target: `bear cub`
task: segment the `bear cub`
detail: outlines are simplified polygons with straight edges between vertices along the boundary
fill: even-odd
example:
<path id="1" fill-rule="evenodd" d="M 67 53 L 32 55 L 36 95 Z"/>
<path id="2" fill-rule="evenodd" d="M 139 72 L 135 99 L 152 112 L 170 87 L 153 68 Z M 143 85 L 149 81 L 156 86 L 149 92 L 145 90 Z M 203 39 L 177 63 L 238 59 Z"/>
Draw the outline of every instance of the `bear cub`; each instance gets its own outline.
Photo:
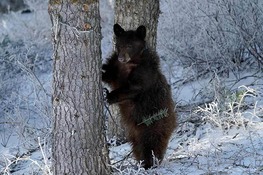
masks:
<path id="1" fill-rule="evenodd" d="M 139 26 L 134 32 L 133 30 L 125 31 L 119 24 L 115 24 L 113 28 L 116 39 L 116 50 L 102 67 L 102 80 L 110 86 L 112 90 L 111 92 L 107 92 L 106 97 L 108 103 L 113 104 L 115 103 L 119 105 L 121 116 L 121 121 L 126 129 L 128 141 L 131 143 L 133 154 L 137 160 L 142 162 L 145 169 L 151 168 L 156 163 L 153 156 L 158 159 L 159 163 L 161 162 L 164 156 L 170 137 L 176 126 L 176 116 L 174 110 L 174 104 L 172 97 L 171 90 L 164 75 L 161 72 L 159 64 L 160 60 L 156 52 L 150 49 L 145 41 L 146 34 L 146 30 L 145 26 Z"/>

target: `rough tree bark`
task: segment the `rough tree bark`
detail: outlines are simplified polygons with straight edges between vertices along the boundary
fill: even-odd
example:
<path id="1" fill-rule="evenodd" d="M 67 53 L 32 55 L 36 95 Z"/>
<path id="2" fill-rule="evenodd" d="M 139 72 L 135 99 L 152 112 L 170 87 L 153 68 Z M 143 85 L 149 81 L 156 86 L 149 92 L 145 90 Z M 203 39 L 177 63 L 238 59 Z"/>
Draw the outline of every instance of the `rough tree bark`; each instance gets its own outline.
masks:
<path id="1" fill-rule="evenodd" d="M 118 23 L 126 30 L 136 30 L 138 26 L 143 25 L 147 28 L 146 40 L 149 47 L 155 50 L 156 48 L 157 31 L 158 21 L 160 11 L 159 6 L 159 0 L 115 0 L 115 5 L 114 9 L 115 15 L 114 23 Z M 119 111 L 115 105 L 111 105 L 110 110 L 112 115 L 109 119 L 109 136 L 111 137 L 115 135 L 119 138 L 123 139 L 125 134 L 123 133 L 125 132 L 123 127 L 121 127 L 120 120 L 120 116 Z"/>
<path id="2" fill-rule="evenodd" d="M 101 65 L 101 36 L 99 6 L 99 0 L 49 0 L 49 12 L 51 17 L 54 42 L 53 69 L 53 141 L 52 145 L 53 167 L 53 173 L 57 175 L 63 174 L 72 175 L 88 174 L 92 175 L 105 174 L 109 174 L 108 160 L 108 155 L 104 131 L 103 110 L 102 104 L 101 81 L 100 71 Z"/>

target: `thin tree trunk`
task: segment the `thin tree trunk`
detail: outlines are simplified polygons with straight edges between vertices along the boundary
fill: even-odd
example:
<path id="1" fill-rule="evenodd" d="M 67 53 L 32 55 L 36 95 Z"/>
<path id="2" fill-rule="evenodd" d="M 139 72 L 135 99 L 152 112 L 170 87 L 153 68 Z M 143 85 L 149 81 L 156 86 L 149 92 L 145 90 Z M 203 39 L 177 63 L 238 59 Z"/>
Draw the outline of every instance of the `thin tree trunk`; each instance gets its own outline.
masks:
<path id="1" fill-rule="evenodd" d="M 159 6 L 159 0 L 115 0 L 115 23 L 119 24 L 126 30 L 136 30 L 140 25 L 144 25 L 147 30 L 146 39 L 148 46 L 155 50 L 156 48 L 157 30 L 159 14 L 160 13 Z M 109 137 L 116 136 L 122 140 L 124 140 L 124 133 L 125 129 L 121 125 L 120 120 L 120 116 L 118 108 L 116 105 L 111 105 L 110 110 L 112 115 L 109 119 Z"/>
<path id="2" fill-rule="evenodd" d="M 101 32 L 100 27 L 99 4 L 98 0 L 70 0 L 64 1 L 50 0 L 49 5 L 49 12 L 51 17 L 53 28 L 54 47 L 53 64 L 53 144 L 52 148 L 53 156 L 53 173 L 56 175 L 64 174 L 80 175 L 85 174 L 96 175 L 101 174 L 105 175 L 109 173 L 108 161 L 109 162 L 104 130 L 104 125 L 102 101 L 100 68 L 101 66 Z"/>

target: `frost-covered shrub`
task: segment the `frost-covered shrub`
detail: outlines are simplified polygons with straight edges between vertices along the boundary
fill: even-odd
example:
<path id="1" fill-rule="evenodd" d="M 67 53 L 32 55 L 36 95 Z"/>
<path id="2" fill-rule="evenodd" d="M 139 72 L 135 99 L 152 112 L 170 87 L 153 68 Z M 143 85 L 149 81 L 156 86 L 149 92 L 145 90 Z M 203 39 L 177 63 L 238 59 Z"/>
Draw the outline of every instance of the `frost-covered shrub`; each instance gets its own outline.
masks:
<path id="1" fill-rule="evenodd" d="M 6 13 L 10 11 L 19 11 L 17 10 L 25 9 L 27 7 L 23 0 L 1 0 L 0 3 L 0 13 Z"/>
<path id="2" fill-rule="evenodd" d="M 188 0 L 184 1 L 176 0 L 163 0 L 162 5 L 163 9 L 169 9 L 169 12 L 163 12 L 170 14 L 169 18 L 164 18 L 161 14 L 159 22 L 159 49 L 161 55 L 165 55 L 164 59 L 169 62 L 169 66 L 179 62 L 184 68 L 191 67 L 196 73 L 197 77 L 202 76 L 210 72 L 215 72 L 218 74 L 223 74 L 240 69 L 250 69 L 255 66 L 263 64 L 263 1 L 253 0 L 206 0 L 196 1 Z M 161 25 L 166 23 L 171 25 Z"/>
<path id="3" fill-rule="evenodd" d="M 6 15 L 0 16 L 0 94 L 0 132 L 4 130 L 0 136 L 0 142 L 4 142 L 4 145 L 8 145 L 8 138 L 11 134 L 13 136 L 15 135 L 23 141 L 23 146 L 28 148 L 37 146 L 36 144 L 38 136 L 44 136 L 48 134 L 48 129 L 50 128 L 51 104 L 51 94 L 50 96 L 52 64 L 51 58 L 52 52 L 50 25 L 50 20 L 47 11 L 47 0 L 44 4 L 42 0 L 42 5 L 36 4 L 32 1 L 32 5 L 35 4 L 35 6 L 31 6 L 35 11 L 29 14 L 13 13 Z"/>
<path id="4" fill-rule="evenodd" d="M 257 116 L 256 115 L 254 110 L 254 113 L 245 113 L 244 110 L 252 109 L 255 108 L 254 103 L 251 99 L 256 96 L 256 91 L 253 89 L 245 86 L 241 86 L 236 92 L 231 92 L 225 93 L 225 96 L 220 98 L 225 98 L 225 100 L 223 101 L 219 99 L 214 99 L 216 100 L 210 103 L 206 104 L 205 103 L 205 107 L 199 107 L 199 109 L 195 111 L 195 112 L 199 114 L 203 120 L 208 122 L 217 127 L 219 127 L 223 129 L 223 130 L 227 129 L 227 130 L 234 126 L 239 127 L 246 127 L 248 123 L 253 121 L 253 116 Z"/>

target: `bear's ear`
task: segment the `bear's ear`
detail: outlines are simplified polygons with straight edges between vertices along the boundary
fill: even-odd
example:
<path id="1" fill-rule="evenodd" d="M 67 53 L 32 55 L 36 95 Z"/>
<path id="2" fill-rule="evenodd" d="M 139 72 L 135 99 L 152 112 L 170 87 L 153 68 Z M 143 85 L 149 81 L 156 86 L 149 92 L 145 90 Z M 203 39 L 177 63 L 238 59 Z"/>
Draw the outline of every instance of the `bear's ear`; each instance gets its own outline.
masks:
<path id="1" fill-rule="evenodd" d="M 144 40 L 146 36 L 146 27 L 142 25 L 138 27 L 136 31 L 136 32 L 139 37 L 140 38 Z"/>
<path id="2" fill-rule="evenodd" d="M 118 37 L 124 33 L 125 32 L 123 28 L 118 24 L 117 23 L 115 24 L 113 30 L 114 28 L 114 34 Z"/>

